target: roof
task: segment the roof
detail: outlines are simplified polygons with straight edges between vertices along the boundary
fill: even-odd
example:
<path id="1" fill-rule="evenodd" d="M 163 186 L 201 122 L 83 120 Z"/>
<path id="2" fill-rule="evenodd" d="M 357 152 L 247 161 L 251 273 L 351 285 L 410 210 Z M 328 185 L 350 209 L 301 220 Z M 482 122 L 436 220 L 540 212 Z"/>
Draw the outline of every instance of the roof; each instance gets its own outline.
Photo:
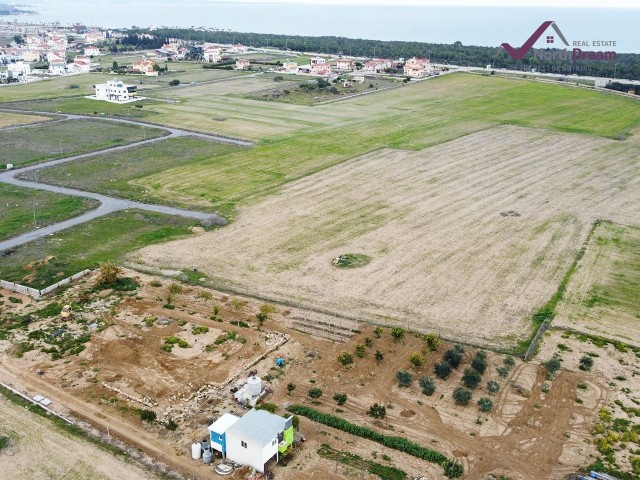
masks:
<path id="1" fill-rule="evenodd" d="M 208 427 L 208 430 L 220 434 L 224 433 L 233 425 L 239 420 L 239 418 L 229 413 L 226 413 Z"/>
<path id="2" fill-rule="evenodd" d="M 264 410 L 257 410 L 253 409 L 248 412 L 227 430 L 227 434 L 237 436 L 244 440 L 264 446 L 276 437 L 281 432 L 285 429 L 287 420 L 277 415 L 268 412 Z"/>

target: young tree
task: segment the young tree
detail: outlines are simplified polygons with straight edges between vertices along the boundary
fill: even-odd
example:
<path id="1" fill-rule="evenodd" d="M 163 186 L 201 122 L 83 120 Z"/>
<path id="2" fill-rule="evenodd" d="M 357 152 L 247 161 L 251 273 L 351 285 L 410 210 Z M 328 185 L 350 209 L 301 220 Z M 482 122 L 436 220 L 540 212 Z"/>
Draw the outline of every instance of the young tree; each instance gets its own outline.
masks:
<path id="1" fill-rule="evenodd" d="M 477 371 L 481 376 L 485 372 L 487 367 L 486 352 L 479 350 L 476 354 L 470 366 Z"/>
<path id="2" fill-rule="evenodd" d="M 417 368 L 420 368 L 424 363 L 424 357 L 418 353 L 417 352 L 413 352 L 410 357 L 410 361 L 413 366 Z"/>
<path id="3" fill-rule="evenodd" d="M 396 377 L 398 381 L 400 387 L 409 387 L 412 383 L 413 379 L 412 374 L 406 371 L 399 371 L 396 373 Z"/>
<path id="4" fill-rule="evenodd" d="M 295 390 L 296 386 L 294 383 L 288 383 L 287 385 L 287 389 L 289 393 L 293 392 Z"/>
<path id="5" fill-rule="evenodd" d="M 459 387 L 454 390 L 453 395 L 452 394 L 454 400 L 457 405 L 463 405 L 463 406 L 468 404 L 472 396 L 472 391 L 463 387 Z"/>
<path id="6" fill-rule="evenodd" d="M 333 398 L 337 403 L 338 405 L 342 405 L 347 402 L 348 397 L 346 393 L 337 393 L 335 394 L 334 394 Z"/>
<path id="7" fill-rule="evenodd" d="M 377 363 L 380 364 L 384 359 L 384 354 L 378 350 L 377 349 L 374 356 Z"/>
<path id="8" fill-rule="evenodd" d="M 425 337 L 426 344 L 430 351 L 437 351 L 439 347 L 440 341 L 436 335 L 434 334 L 426 334 Z"/>
<path id="9" fill-rule="evenodd" d="M 515 359 L 511 356 L 507 356 L 503 359 L 503 363 L 507 368 L 511 368 L 515 366 Z"/>
<path id="10" fill-rule="evenodd" d="M 394 342 L 398 342 L 404 338 L 405 336 L 405 330 L 399 327 L 395 327 L 391 329 L 391 334 Z"/>
<path id="11" fill-rule="evenodd" d="M 594 363 L 594 362 L 593 358 L 587 355 L 584 355 L 579 361 L 579 369 L 585 371 L 590 371 Z"/>
<path id="12" fill-rule="evenodd" d="M 501 378 L 506 378 L 508 375 L 509 371 L 507 368 L 503 367 L 498 367 L 496 370 L 498 374 Z"/>
<path id="13" fill-rule="evenodd" d="M 114 60 L 112 64 L 112 70 L 119 70 L 119 66 L 118 62 Z"/>
<path id="14" fill-rule="evenodd" d="M 554 357 L 547 361 L 542 364 L 547 371 L 547 378 L 552 379 L 557 371 L 561 368 L 561 360 L 558 356 L 554 356 Z"/>
<path id="15" fill-rule="evenodd" d="M 348 352 L 344 351 L 346 352 L 341 352 L 338 356 L 338 360 L 344 367 L 353 363 L 353 355 Z"/>
<path id="16" fill-rule="evenodd" d="M 477 404 L 480 410 L 484 412 L 488 412 L 492 410 L 493 406 L 493 402 L 490 398 L 486 397 L 483 397 L 478 400 Z"/>
<path id="17" fill-rule="evenodd" d="M 174 79 L 169 82 L 169 86 L 173 86 L 172 87 L 180 85 L 181 81 L 178 79 Z"/>
<path id="18" fill-rule="evenodd" d="M 375 404 L 371 405 L 368 411 L 368 415 L 374 418 L 381 419 L 385 418 L 386 412 L 386 408 L 383 404 L 373 403 Z"/>
<path id="19" fill-rule="evenodd" d="M 489 394 L 494 394 L 500 391 L 500 385 L 496 382 L 492 380 L 488 381 L 486 387 Z"/>
<path id="20" fill-rule="evenodd" d="M 264 323 L 268 318 L 268 316 L 267 314 L 262 312 L 259 312 L 256 314 L 256 318 L 258 322 L 260 327 L 262 327 Z"/>
<path id="21" fill-rule="evenodd" d="M 434 366 L 434 372 L 437 377 L 443 380 L 447 379 L 452 372 L 452 368 L 450 364 L 446 361 L 443 360 L 438 362 Z"/>
<path id="22" fill-rule="evenodd" d="M 457 368 L 461 362 L 464 354 L 464 350 L 462 346 L 456 345 L 455 347 L 446 351 L 443 356 L 443 359 L 449 363 L 452 367 Z"/>
<path id="23" fill-rule="evenodd" d="M 472 368 L 466 368 L 463 374 L 462 378 L 462 382 L 465 386 L 469 388 L 474 389 L 478 386 L 481 380 L 481 376 L 479 372 Z"/>
<path id="24" fill-rule="evenodd" d="M 369 348 L 372 347 L 373 343 L 373 341 L 370 337 L 366 337 L 365 340 L 365 346 Z"/>
<path id="25" fill-rule="evenodd" d="M 374 336 L 379 339 L 379 337 L 380 339 L 383 332 L 383 329 L 380 327 L 376 327 L 374 331 Z"/>
<path id="26" fill-rule="evenodd" d="M 156 421 L 157 415 L 154 411 L 146 409 L 142 409 L 139 414 L 141 420 L 150 423 L 152 423 Z"/>
<path id="27" fill-rule="evenodd" d="M 359 358 L 360 358 L 364 357 L 366 350 L 366 345 L 362 344 L 357 344 L 355 348 L 356 354 Z"/>
<path id="28" fill-rule="evenodd" d="M 422 389 L 422 393 L 426 395 L 430 396 L 435 392 L 436 386 L 435 382 L 433 378 L 422 377 L 419 381 L 420 386 Z"/>
<path id="29" fill-rule="evenodd" d="M 308 396 L 315 399 L 321 397 L 323 393 L 322 389 L 318 388 L 313 388 L 308 391 Z"/>

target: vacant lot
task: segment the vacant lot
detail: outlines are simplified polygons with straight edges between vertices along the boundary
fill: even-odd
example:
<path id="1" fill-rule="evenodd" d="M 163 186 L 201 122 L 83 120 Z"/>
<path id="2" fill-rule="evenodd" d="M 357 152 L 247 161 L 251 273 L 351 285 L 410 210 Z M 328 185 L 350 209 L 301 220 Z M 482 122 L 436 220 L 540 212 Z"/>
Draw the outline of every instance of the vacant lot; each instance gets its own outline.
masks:
<path id="1" fill-rule="evenodd" d="M 104 74 L 89 74 L 85 75 L 77 75 L 52 78 L 40 81 L 24 84 L 18 84 L 7 87 L 0 88 L 0 102 L 10 102 L 35 99 L 38 98 L 54 98 L 87 95 L 92 94 L 93 90 L 92 86 L 97 83 L 103 83 L 114 78 L 112 75 Z"/>
<path id="2" fill-rule="evenodd" d="M 17 247 L 12 254 L 2 258 L 0 264 L 0 279 L 15 281 L 37 288 L 42 288 L 86 268 L 95 268 L 100 261 L 121 261 L 127 252 L 148 245 L 189 235 L 189 227 L 196 221 L 153 213 L 130 210 L 118 212 Z"/>
<path id="3" fill-rule="evenodd" d="M 44 191 L 28 189 L 6 184 L 0 183 L 0 241 L 31 230 L 35 227 L 40 227 L 54 223 L 73 217 L 98 206 L 98 202 L 91 199 L 67 196 Z"/>
<path id="4" fill-rule="evenodd" d="M 17 125 L 23 125 L 48 121 L 51 120 L 47 117 L 32 115 L 26 115 L 4 112 L 3 111 L 0 117 L 0 128 Z"/>
<path id="5" fill-rule="evenodd" d="M 109 195 L 133 199 L 145 202 L 165 202 L 169 199 L 154 195 L 156 191 L 162 191 L 162 183 L 153 184 L 150 189 L 142 185 L 145 177 L 179 165 L 215 164 L 219 158 L 231 152 L 236 151 L 240 148 L 203 139 L 192 137 L 168 138 L 161 142 L 131 148 L 126 150 L 87 157 L 77 161 L 40 170 L 39 177 L 40 181 L 75 188 L 103 193 Z M 188 194 L 175 197 L 169 201 L 173 205 L 206 208 L 220 207 L 219 200 L 213 196 L 194 198 Z M 28 179 L 33 174 L 27 173 Z M 223 214 L 225 209 L 221 208 Z"/>
<path id="6" fill-rule="evenodd" d="M 52 424 L 50 420 L 29 412 L 25 408 L 14 404 L 0 394 L 0 434 L 10 437 L 9 446 L 0 453 L 2 460 L 2 468 L 0 472 L 0 479 L 9 480 L 20 478 L 38 479 L 93 480 L 106 480 L 116 478 L 124 478 L 136 480 L 143 480 L 159 478 L 134 464 L 118 458 L 83 439 L 70 435 Z"/>
<path id="7" fill-rule="evenodd" d="M 0 131 L 0 157 L 3 163 L 10 163 L 20 166 L 54 158 L 59 158 L 125 144 L 160 136 L 164 134 L 162 130 L 154 128 L 145 128 L 135 125 L 126 125 L 113 122 L 88 119 L 81 119 L 47 124 L 4 131 Z"/>
<path id="8" fill-rule="evenodd" d="M 227 228 L 200 237 L 143 250 L 141 257 L 153 266 L 196 266 L 213 276 L 219 285 L 313 308 L 379 322 L 400 324 L 495 346 L 509 346 L 530 332 L 530 315 L 552 295 L 596 217 L 632 223 L 640 222 L 636 193 L 640 185 L 640 162 L 635 144 L 506 126 L 474 134 L 418 152 L 382 149 L 287 185 L 278 195 L 241 211 L 239 220 Z M 336 269 L 331 260 L 348 252 L 371 256 L 370 264 L 357 269 Z"/>
<path id="9" fill-rule="evenodd" d="M 554 324 L 571 328 L 581 331 L 637 344 L 640 338 L 640 228 L 622 226 L 604 221 L 595 230 L 586 251 L 569 283 L 562 302 L 558 305 L 557 314 Z"/>

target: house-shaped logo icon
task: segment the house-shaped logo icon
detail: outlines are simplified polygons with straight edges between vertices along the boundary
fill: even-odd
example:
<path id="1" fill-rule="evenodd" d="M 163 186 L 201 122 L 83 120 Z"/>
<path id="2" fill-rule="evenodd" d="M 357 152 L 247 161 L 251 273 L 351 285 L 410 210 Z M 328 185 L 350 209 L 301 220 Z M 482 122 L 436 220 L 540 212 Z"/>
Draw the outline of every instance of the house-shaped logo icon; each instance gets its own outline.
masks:
<path id="1" fill-rule="evenodd" d="M 551 27 L 566 46 L 570 45 L 559 28 L 554 21 L 544 21 L 531 36 L 520 48 L 514 48 L 508 43 L 504 43 L 501 45 L 514 60 L 521 60 L 544 33 Z M 554 44 L 554 35 L 546 35 L 546 43 L 550 45 Z"/>

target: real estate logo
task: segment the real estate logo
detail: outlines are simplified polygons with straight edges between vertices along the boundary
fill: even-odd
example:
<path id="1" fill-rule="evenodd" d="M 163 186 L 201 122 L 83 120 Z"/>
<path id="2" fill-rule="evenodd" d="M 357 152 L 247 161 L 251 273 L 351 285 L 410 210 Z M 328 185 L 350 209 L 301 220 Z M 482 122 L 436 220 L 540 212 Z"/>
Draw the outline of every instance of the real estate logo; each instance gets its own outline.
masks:
<path id="1" fill-rule="evenodd" d="M 561 50 L 549 50 L 541 48 L 533 49 L 534 58 L 538 60 L 593 60 L 597 61 L 610 60 L 615 60 L 617 55 L 615 51 L 586 51 L 576 47 L 599 47 L 616 46 L 616 41 L 608 40 L 595 40 L 591 41 L 583 40 L 572 42 L 573 49 L 570 51 L 565 48 Z M 514 60 L 522 60 L 544 33 L 551 28 L 561 40 L 565 47 L 570 47 L 569 43 L 555 21 L 544 21 L 521 47 L 515 48 L 506 42 L 501 45 Z M 547 48 L 555 46 L 555 35 L 546 35 Z"/>

